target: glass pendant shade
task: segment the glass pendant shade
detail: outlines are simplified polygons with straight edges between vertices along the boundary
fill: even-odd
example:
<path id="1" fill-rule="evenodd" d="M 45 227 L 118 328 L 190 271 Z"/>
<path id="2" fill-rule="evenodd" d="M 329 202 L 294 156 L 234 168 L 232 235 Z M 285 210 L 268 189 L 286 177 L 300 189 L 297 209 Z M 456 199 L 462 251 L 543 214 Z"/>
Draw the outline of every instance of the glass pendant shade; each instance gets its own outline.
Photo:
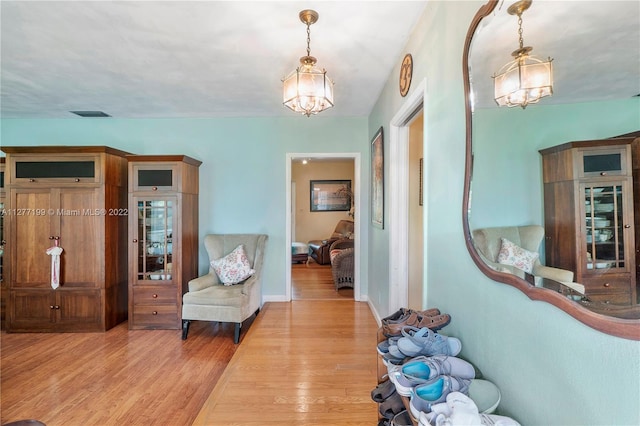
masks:
<path id="1" fill-rule="evenodd" d="M 307 27 L 307 55 L 300 58 L 300 66 L 283 79 L 283 104 L 294 112 L 301 113 L 307 116 L 318 113 L 334 106 L 333 87 L 333 82 L 326 74 L 326 70 L 322 69 L 316 67 L 316 58 L 310 55 L 310 25 L 314 24 L 318 19 L 318 13 L 313 10 L 307 9 L 299 12 L 299 18 Z"/>
<path id="2" fill-rule="evenodd" d="M 505 106 L 509 107 L 520 106 L 524 109 L 527 105 L 537 103 L 541 98 L 553 95 L 553 80 L 552 59 L 543 61 L 525 54 L 518 57 L 513 61 L 507 64 L 501 69 L 499 74 L 494 77 L 494 95 L 496 103 L 500 106 Z"/>
<path id="3" fill-rule="evenodd" d="M 307 116 L 318 113 L 334 106 L 333 93 L 333 83 L 327 75 L 325 69 L 320 69 L 311 64 L 305 64 L 302 57 L 300 66 L 286 77 L 283 81 L 283 104 L 295 112 L 304 114 Z"/>

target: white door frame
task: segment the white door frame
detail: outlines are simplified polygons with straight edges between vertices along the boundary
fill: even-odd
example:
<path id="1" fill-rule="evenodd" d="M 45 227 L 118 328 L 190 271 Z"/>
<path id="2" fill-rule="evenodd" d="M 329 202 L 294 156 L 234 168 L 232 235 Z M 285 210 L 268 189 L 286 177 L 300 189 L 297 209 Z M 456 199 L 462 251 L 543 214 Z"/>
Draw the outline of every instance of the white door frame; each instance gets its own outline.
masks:
<path id="1" fill-rule="evenodd" d="M 389 175 L 389 286 L 389 312 L 394 312 L 401 307 L 408 307 L 408 230 L 409 226 L 408 203 L 409 157 L 409 125 L 416 112 L 424 108 L 426 101 L 426 78 L 416 88 L 408 97 L 390 122 L 390 131 L 389 150 L 390 158 Z M 423 162 L 423 189 L 426 185 L 427 167 L 428 163 L 425 158 Z M 425 197 L 423 207 L 423 215 L 426 220 L 428 205 Z M 428 222 L 424 219 L 424 231 L 423 235 L 427 235 Z M 427 258 L 427 248 L 425 244 L 424 249 L 424 258 Z M 424 149 L 425 157 L 428 151 Z M 423 136 L 426 140 L 426 131 Z M 427 121 L 425 116 L 425 128 Z"/>
<path id="2" fill-rule="evenodd" d="M 360 215 L 362 210 L 360 193 L 361 187 L 360 181 L 361 171 L 361 153 L 286 153 L 286 180 L 285 184 L 286 190 L 286 219 L 285 256 L 286 286 L 285 301 L 292 301 L 291 276 L 291 246 L 292 240 L 291 232 L 292 214 L 291 216 L 292 202 L 291 183 L 292 179 L 291 172 L 291 164 L 294 159 L 313 158 L 321 158 L 354 159 L 354 182 L 353 187 L 355 215 L 354 250 L 355 254 L 354 261 L 354 299 L 357 301 L 362 301 L 360 281 L 361 255 L 360 240 L 361 242 L 362 229 Z"/>

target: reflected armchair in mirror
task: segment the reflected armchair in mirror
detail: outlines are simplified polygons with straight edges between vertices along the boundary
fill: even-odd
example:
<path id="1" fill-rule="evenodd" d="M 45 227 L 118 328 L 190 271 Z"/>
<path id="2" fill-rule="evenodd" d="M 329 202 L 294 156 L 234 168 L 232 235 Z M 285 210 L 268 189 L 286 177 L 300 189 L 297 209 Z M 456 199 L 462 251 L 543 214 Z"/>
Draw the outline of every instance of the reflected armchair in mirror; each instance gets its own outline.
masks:
<path id="1" fill-rule="evenodd" d="M 540 278 L 546 278 L 561 282 L 571 283 L 575 274 L 571 271 L 542 265 L 539 259 L 539 249 L 544 236 L 543 226 L 533 225 L 527 226 L 511 226 L 476 229 L 472 232 L 474 244 L 480 255 L 488 266 L 497 271 L 509 273 L 525 279 L 527 274 L 531 274 L 534 278 L 534 284 L 540 287 Z"/>

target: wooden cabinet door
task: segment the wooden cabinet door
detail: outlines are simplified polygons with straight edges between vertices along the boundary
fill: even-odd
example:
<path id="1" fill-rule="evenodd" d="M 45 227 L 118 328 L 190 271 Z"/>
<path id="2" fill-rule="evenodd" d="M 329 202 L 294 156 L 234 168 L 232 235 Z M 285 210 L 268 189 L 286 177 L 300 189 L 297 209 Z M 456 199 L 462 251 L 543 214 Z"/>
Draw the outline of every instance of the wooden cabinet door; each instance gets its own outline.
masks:
<path id="1" fill-rule="evenodd" d="M 97 290 L 74 290 L 72 291 L 55 291 L 57 309 L 55 309 L 57 326 L 60 330 L 69 331 L 79 331 L 96 329 L 101 323 L 101 303 L 100 292 Z"/>
<path id="2" fill-rule="evenodd" d="M 12 189 L 10 193 L 10 202 L 7 216 L 9 223 L 9 241 L 5 249 L 11 259 L 5 271 L 12 288 L 50 288 L 50 269 L 51 261 L 45 250 L 53 244 L 48 238 L 53 235 L 52 224 L 51 191 L 48 187 L 40 189 Z"/>
<path id="3" fill-rule="evenodd" d="M 100 189 L 96 188 L 69 188 L 55 189 L 54 194 L 57 214 L 53 217 L 56 230 L 56 235 L 60 237 L 59 242 L 64 251 L 61 256 L 61 286 L 68 288 L 96 288 L 104 278 L 104 270 L 98 266 L 104 257 L 103 239 L 105 218 L 108 213 L 103 209 L 95 208 L 99 205 Z"/>
<path id="4" fill-rule="evenodd" d="M 19 289 L 10 291 L 9 316 L 7 327 L 10 331 L 50 330 L 54 327 L 55 315 L 55 300 L 51 290 L 23 290 Z"/>

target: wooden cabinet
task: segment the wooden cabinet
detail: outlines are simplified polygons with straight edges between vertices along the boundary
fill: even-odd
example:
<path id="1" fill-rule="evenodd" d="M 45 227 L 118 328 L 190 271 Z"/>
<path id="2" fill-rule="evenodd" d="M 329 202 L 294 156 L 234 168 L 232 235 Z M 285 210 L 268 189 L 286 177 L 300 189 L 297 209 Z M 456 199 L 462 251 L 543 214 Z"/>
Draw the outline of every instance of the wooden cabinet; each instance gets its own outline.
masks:
<path id="1" fill-rule="evenodd" d="M 543 165 L 545 226 L 545 249 L 547 265 L 575 271 L 575 281 L 585 285 L 586 294 L 591 300 L 617 304 L 635 304 L 636 298 L 634 199 L 633 188 L 631 138 L 572 142 L 540 151 Z"/>
<path id="2" fill-rule="evenodd" d="M 52 146 L 48 147 L 2 147 L 7 154 L 6 167 L 7 198 L 5 209 L 7 240 L 5 251 L 5 274 L 8 286 L 7 330 L 11 332 L 32 331 L 73 332 L 104 331 L 127 319 L 127 259 L 126 250 L 127 220 L 127 153 L 103 146 L 79 147 Z M 52 285 L 52 257 L 47 254 L 47 249 L 55 245 L 62 247 L 59 272 L 60 286 L 54 289 Z"/>
<path id="3" fill-rule="evenodd" d="M 150 156 L 129 156 L 129 329 L 181 329 L 181 308 L 182 294 L 186 292 L 188 281 L 198 276 L 198 207 L 199 161 L 186 156 L 176 155 Z"/>
<path id="4" fill-rule="evenodd" d="M 3 156 L 0 160 L 0 329 L 5 329 L 6 314 L 7 284 L 3 274 L 4 258 L 5 236 L 5 217 L 6 213 L 5 206 L 6 201 L 5 181 L 5 159 Z"/>

